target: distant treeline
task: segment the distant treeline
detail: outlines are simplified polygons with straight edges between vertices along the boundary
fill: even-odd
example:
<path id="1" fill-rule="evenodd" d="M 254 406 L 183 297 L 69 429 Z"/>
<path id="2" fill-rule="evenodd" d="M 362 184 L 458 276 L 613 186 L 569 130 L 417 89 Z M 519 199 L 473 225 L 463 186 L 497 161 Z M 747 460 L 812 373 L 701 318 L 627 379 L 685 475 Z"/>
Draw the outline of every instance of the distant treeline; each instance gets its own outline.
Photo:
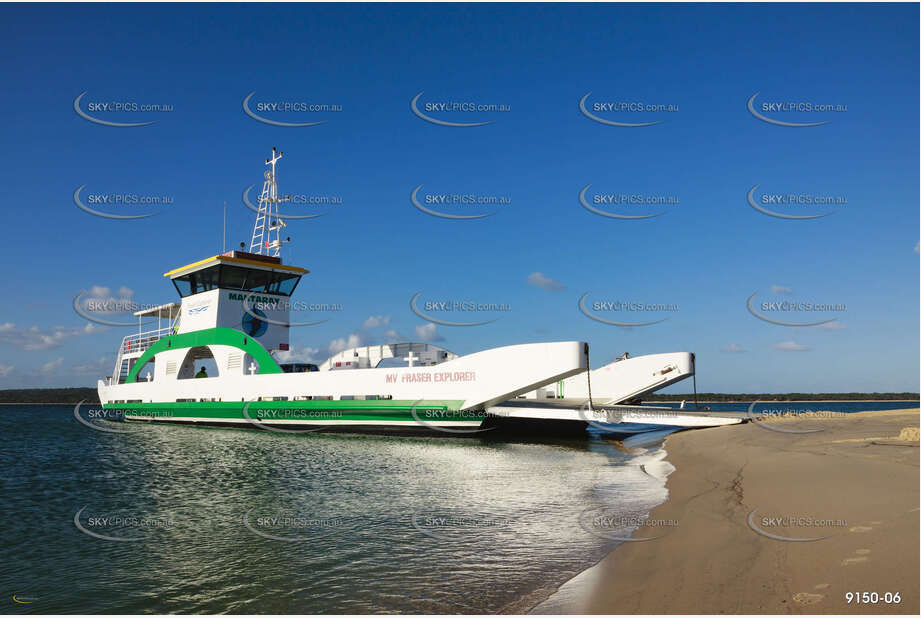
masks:
<path id="1" fill-rule="evenodd" d="M 84 399 L 88 403 L 99 403 L 98 393 L 95 388 L 74 387 L 70 388 L 49 388 L 15 389 L 0 390 L 0 403 L 71 403 L 75 404 Z"/>
<path id="2" fill-rule="evenodd" d="M 700 401 L 718 402 L 725 401 L 827 401 L 854 400 L 919 400 L 919 393 L 906 392 L 892 393 L 872 393 L 851 392 L 847 393 L 786 393 L 782 394 L 770 393 L 753 394 L 749 393 L 734 394 L 726 393 L 697 393 L 696 397 Z M 692 394 L 653 394 L 644 399 L 648 401 L 693 401 L 696 396 Z"/>
<path id="3" fill-rule="evenodd" d="M 764 393 L 758 394 L 698 393 L 696 398 L 700 401 L 718 402 L 723 401 L 816 401 L 861 400 L 919 400 L 919 393 L 906 392 L 894 393 L 868 393 L 852 392 L 850 393 L 790 393 L 780 394 Z M 73 387 L 75 388 L 45 388 L 0 390 L 0 403 L 75 403 L 84 400 L 88 403 L 100 403 L 96 388 Z M 645 401 L 694 401 L 694 394 L 652 394 Z"/>

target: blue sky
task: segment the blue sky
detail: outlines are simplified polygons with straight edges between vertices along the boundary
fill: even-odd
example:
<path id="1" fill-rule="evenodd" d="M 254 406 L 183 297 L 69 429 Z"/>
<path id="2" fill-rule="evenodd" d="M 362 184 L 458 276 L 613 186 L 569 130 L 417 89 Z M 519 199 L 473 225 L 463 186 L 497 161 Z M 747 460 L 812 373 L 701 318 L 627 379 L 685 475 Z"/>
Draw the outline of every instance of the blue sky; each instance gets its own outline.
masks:
<path id="1" fill-rule="evenodd" d="M 588 340 L 594 366 L 620 355 L 687 350 L 697 353 L 700 391 L 917 391 L 919 370 L 918 5 L 414 5 L 0 6 L 0 65 L 6 113 L 0 155 L 8 228 L 3 250 L 9 291 L 0 300 L 0 387 L 89 385 L 110 372 L 119 339 L 131 329 L 99 327 L 74 314 L 71 301 L 81 290 L 153 304 L 174 300 L 176 294 L 162 272 L 220 251 L 223 202 L 228 204 L 228 245 L 249 239 L 253 217 L 239 199 L 243 188 L 262 181 L 263 161 L 273 145 L 286 152 L 278 173 L 282 193 L 339 196 L 342 201 L 322 217 L 289 223 L 285 260 L 310 269 L 294 299 L 342 305 L 323 325 L 294 329 L 296 355 L 321 359 L 344 343 L 427 338 L 461 354 L 495 346 L 546 340 Z M 453 222 L 414 209 L 409 193 L 421 183 L 424 194 L 459 193 L 512 198 L 491 217 Z M 578 192 L 591 183 L 590 193 L 678 197 L 662 217 L 620 221 L 594 214 L 579 205 Z M 118 221 L 93 216 L 75 207 L 72 193 L 85 184 L 84 194 L 170 195 L 173 203 L 159 207 L 122 206 L 105 212 L 160 214 L 140 220 Z M 507 304 L 507 313 L 438 313 L 453 321 L 500 318 L 479 327 L 432 326 L 410 311 L 409 299 L 421 290 L 425 299 Z M 848 203 L 830 207 L 770 205 L 777 213 L 835 213 L 819 220 L 786 220 L 758 213 L 745 198 L 756 184 L 760 194 L 843 195 Z M 758 290 L 757 300 L 846 304 L 841 312 L 768 313 L 780 321 L 837 320 L 830 326 L 786 327 L 759 320 L 746 309 L 746 299 Z M 85 91 L 84 104 L 117 101 L 172 105 L 172 112 L 97 112 L 96 117 L 117 122 L 158 121 L 149 127 L 115 128 L 91 123 L 74 113 L 74 99 Z M 246 116 L 241 100 L 255 90 L 253 102 L 305 102 L 341 106 L 341 111 L 268 113 L 263 116 L 286 122 L 327 121 L 313 127 L 274 127 Z M 594 312 L 606 320 L 664 322 L 626 329 L 590 320 L 576 306 L 587 291 L 591 300 L 675 304 L 677 312 Z M 454 122 L 495 121 L 472 129 L 440 126 L 413 115 L 409 101 L 422 90 L 420 101 L 508 105 L 507 112 L 432 112 L 431 117 Z M 588 103 L 623 102 L 678 106 L 674 112 L 599 111 L 597 115 L 620 122 L 665 121 L 643 128 L 608 127 L 581 114 L 578 100 L 591 91 Z M 846 106 L 846 111 L 764 111 L 785 122 L 832 122 L 817 127 L 783 127 L 754 118 L 745 103 L 758 91 L 757 103 L 808 102 Z M 625 215 L 658 212 L 647 206 L 600 207 Z M 490 210 L 456 205 L 441 212 L 468 214 Z"/>

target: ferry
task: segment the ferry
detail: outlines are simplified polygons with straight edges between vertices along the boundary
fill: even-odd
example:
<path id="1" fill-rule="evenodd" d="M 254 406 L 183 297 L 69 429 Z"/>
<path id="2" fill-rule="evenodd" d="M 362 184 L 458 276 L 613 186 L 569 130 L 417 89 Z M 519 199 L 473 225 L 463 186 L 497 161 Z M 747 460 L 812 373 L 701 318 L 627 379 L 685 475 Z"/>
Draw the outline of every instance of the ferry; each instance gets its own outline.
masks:
<path id="1" fill-rule="evenodd" d="M 589 344 L 583 341 L 546 342 L 498 347 L 460 356 L 431 343 L 409 342 L 357 347 L 337 353 L 321 364 L 280 362 L 279 353 L 290 350 L 291 298 L 310 270 L 282 262 L 281 249 L 290 239 L 280 237 L 286 225 L 278 206 L 287 199 L 279 196 L 276 172 L 282 153 L 272 148 L 249 249 L 231 250 L 165 272 L 180 300 L 136 312 L 139 332 L 123 337 L 111 375 L 97 382 L 101 405 L 130 421 L 232 426 L 287 431 L 397 431 L 477 434 L 516 418 L 531 426 L 547 420 L 566 421 L 583 429 L 589 421 L 574 400 L 592 402 L 593 393 L 603 404 L 617 404 L 661 388 L 694 374 L 693 354 L 681 353 L 624 358 L 591 372 L 589 365 Z M 218 375 L 207 375 L 201 368 L 205 359 Z"/>

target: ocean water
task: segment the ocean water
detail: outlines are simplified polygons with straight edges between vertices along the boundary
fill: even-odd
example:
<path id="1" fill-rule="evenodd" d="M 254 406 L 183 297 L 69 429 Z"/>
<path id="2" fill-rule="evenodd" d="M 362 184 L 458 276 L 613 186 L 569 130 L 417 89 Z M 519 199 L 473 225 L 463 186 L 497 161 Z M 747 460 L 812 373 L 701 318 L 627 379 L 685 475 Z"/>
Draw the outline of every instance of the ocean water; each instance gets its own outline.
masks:
<path id="1" fill-rule="evenodd" d="M 767 412 L 772 414 L 795 413 L 826 411 L 845 413 L 849 413 L 876 410 L 887 410 L 913 408 L 919 407 L 919 401 L 803 401 L 799 402 L 761 401 L 755 404 L 752 410 L 754 414 Z M 711 411 L 722 412 L 747 412 L 751 404 L 742 402 L 716 402 L 712 403 L 700 402 L 700 408 L 708 407 Z M 666 403 L 648 403 L 649 406 L 679 408 L 681 402 L 668 402 Z M 687 400 L 684 407 L 689 410 L 695 410 L 693 400 Z"/>
<path id="2" fill-rule="evenodd" d="M 484 613 L 528 610 L 602 557 L 635 529 L 635 521 L 666 498 L 663 431 L 636 437 L 621 446 L 593 434 L 581 442 L 493 442 L 478 438 L 431 438 L 333 434 L 284 434 L 249 430 L 100 422 L 99 427 L 125 433 L 102 432 L 77 422 L 71 406 L 1 406 L 0 423 L 4 524 L 0 530 L 0 576 L 8 613 Z"/>
<path id="3" fill-rule="evenodd" d="M 690 411 L 707 410 L 714 412 L 734 412 L 746 415 L 751 407 L 752 416 L 765 415 L 778 416 L 783 415 L 821 412 L 850 413 L 875 410 L 885 410 L 917 408 L 919 401 L 840 401 L 820 402 L 816 401 L 790 402 L 769 401 L 757 402 L 752 407 L 750 403 L 738 402 L 700 402 L 698 409 L 692 401 L 685 401 L 685 409 Z M 659 436 L 661 426 L 636 423 L 623 423 L 616 426 L 617 430 L 625 432 L 644 432 L 655 431 L 654 435 Z M 652 407 L 680 409 L 681 402 L 652 402 L 642 404 L 646 407 Z M 615 426 L 597 422 L 592 425 L 599 427 L 609 427 L 613 430 Z"/>

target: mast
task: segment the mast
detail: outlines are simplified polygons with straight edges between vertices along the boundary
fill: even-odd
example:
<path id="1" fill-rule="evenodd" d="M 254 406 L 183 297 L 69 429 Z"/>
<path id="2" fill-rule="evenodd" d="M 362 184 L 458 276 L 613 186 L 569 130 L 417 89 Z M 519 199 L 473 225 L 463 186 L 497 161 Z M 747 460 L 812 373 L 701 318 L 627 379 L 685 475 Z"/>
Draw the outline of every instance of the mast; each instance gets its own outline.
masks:
<path id="1" fill-rule="evenodd" d="M 222 247 L 221 251 L 222 253 L 226 252 L 226 223 L 227 207 L 227 203 L 224 199 L 223 210 L 222 238 Z"/>
<path id="2" fill-rule="evenodd" d="M 266 164 L 272 167 L 264 173 L 265 179 L 260 199 L 249 251 L 255 254 L 280 257 L 280 250 L 284 242 L 290 242 L 289 238 L 284 241 L 281 240 L 280 231 L 287 225 L 279 214 L 278 205 L 282 202 L 286 202 L 290 200 L 289 196 L 278 198 L 276 164 L 283 157 L 283 153 L 278 151 L 273 146 L 271 159 L 266 159 Z"/>

